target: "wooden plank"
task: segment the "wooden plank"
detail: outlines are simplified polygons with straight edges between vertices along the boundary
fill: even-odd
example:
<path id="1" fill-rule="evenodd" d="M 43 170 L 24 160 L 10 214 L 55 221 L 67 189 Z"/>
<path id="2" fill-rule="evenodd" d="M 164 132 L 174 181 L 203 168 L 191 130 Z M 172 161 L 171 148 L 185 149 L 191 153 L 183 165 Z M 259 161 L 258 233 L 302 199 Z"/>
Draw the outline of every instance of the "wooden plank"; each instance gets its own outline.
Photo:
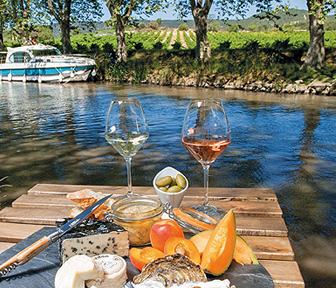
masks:
<path id="1" fill-rule="evenodd" d="M 22 208 L 16 208 L 8 207 L 0 211 L 0 222 L 22 223 L 48 225 L 55 225 L 56 220 L 66 217 L 69 215 L 71 208 Z M 287 236 L 287 228 L 282 218 L 280 217 L 257 217 L 243 216 L 237 215 L 237 230 L 240 235 L 267 236 Z"/>
<path id="2" fill-rule="evenodd" d="M 15 245 L 15 243 L 1 242 L 0 243 L 0 254 L 8 249 L 14 245 Z"/>
<path id="3" fill-rule="evenodd" d="M 71 208 L 49 208 L 45 209 L 41 208 L 16 208 L 8 207 L 0 211 L 0 222 L 20 223 L 27 224 L 51 225 L 55 225 L 56 221 L 65 217 L 70 213 Z"/>
<path id="4" fill-rule="evenodd" d="M 20 224 L 12 223 L 1 223 L 0 221 L 0 241 L 5 242 L 10 242 L 15 243 L 20 241 L 24 239 L 34 233 L 43 228 L 45 226 L 39 225 Z"/>
<path id="5" fill-rule="evenodd" d="M 282 216 L 282 211 L 279 205 L 276 201 L 228 201 L 219 199 L 210 201 L 211 202 L 225 209 L 225 210 L 234 209 L 236 213 L 240 215 L 253 216 L 261 216 L 278 217 Z M 66 199 L 65 195 L 53 195 L 55 194 L 48 195 L 44 194 L 38 195 L 30 194 L 26 194 L 21 196 L 16 200 L 12 203 L 12 207 L 17 208 L 50 208 L 57 207 L 64 208 L 75 207 L 76 205 L 72 202 Z M 190 206 L 200 202 L 196 200 L 191 196 L 185 196 L 184 200 L 182 204 Z"/>
<path id="6" fill-rule="evenodd" d="M 292 247 L 288 238 L 286 237 L 276 237 L 254 236 L 243 236 L 244 240 L 248 243 L 259 260 L 294 260 L 294 253 Z"/>
<path id="7" fill-rule="evenodd" d="M 41 194 L 50 194 L 63 195 L 83 189 L 90 189 L 95 191 L 104 193 L 125 194 L 127 191 L 127 187 L 123 186 L 104 186 L 82 185 L 74 185 L 52 184 L 38 184 L 31 188 L 28 192 L 28 194 L 40 195 Z M 259 200 L 278 201 L 274 191 L 268 188 L 210 188 L 209 196 L 214 197 L 219 197 L 228 198 L 232 200 Z M 144 195 L 150 195 L 154 194 L 154 188 L 146 186 L 134 186 L 133 188 L 135 193 L 138 193 Z M 190 187 L 188 194 L 190 196 L 202 198 L 204 193 L 204 189 L 200 187 Z"/>
<path id="8" fill-rule="evenodd" d="M 12 203 L 12 207 L 17 208 L 56 208 L 54 207 L 63 208 L 71 208 L 76 206 L 75 203 L 69 200 L 63 195 L 33 195 L 26 194 L 22 195 Z"/>
<path id="9" fill-rule="evenodd" d="M 265 260 L 259 261 L 266 269 L 272 277 L 276 288 L 301 288 L 305 287 L 305 285 L 298 264 L 294 261 L 287 261 Z"/>
<path id="10" fill-rule="evenodd" d="M 249 216 L 272 217 L 282 217 L 282 211 L 277 201 L 264 201 L 266 200 L 254 201 L 247 200 L 243 201 L 236 201 L 234 200 L 228 201 L 222 198 L 216 199 L 215 200 L 210 198 L 209 201 L 211 205 L 214 205 L 222 208 L 227 211 L 233 208 L 236 215 Z M 200 203 L 200 199 L 195 199 L 195 197 L 189 196 L 185 196 L 182 203 L 182 206 L 192 206 Z"/>
<path id="11" fill-rule="evenodd" d="M 239 214 L 236 218 L 237 228 L 237 233 L 243 236 L 245 235 L 250 236 L 270 236 L 285 237 L 289 234 L 285 223 L 283 219 L 279 217 L 280 218 L 274 218 L 270 217 L 270 218 L 263 217 L 239 216 Z"/>

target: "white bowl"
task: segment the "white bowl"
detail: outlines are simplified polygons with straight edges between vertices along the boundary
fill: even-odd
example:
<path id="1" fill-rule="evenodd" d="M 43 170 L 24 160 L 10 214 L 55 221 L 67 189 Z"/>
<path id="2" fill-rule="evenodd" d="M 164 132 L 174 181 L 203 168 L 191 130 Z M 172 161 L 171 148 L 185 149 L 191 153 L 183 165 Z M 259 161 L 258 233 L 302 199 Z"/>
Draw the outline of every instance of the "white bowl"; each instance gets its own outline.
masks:
<path id="1" fill-rule="evenodd" d="M 153 186 L 162 203 L 164 204 L 169 203 L 171 204 L 173 208 L 178 208 L 180 205 L 183 199 L 184 195 L 188 188 L 189 187 L 189 183 L 187 178 L 180 172 L 172 167 L 166 167 L 157 174 L 153 180 Z M 161 178 L 167 176 L 171 176 L 175 178 L 179 174 L 181 174 L 186 180 L 186 187 L 182 190 L 181 191 L 176 193 L 177 192 L 171 193 L 162 191 L 159 187 L 155 184 L 158 178 Z"/>

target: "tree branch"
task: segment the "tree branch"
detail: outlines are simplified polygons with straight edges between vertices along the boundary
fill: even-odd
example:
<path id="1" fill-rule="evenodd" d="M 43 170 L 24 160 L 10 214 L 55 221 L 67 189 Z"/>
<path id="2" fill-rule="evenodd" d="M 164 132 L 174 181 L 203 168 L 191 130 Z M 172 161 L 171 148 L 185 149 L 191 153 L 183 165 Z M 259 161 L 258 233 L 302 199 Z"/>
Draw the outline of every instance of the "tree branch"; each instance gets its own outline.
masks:
<path id="1" fill-rule="evenodd" d="M 209 12 L 213 3 L 213 0 L 206 0 L 205 3 L 204 11 L 206 14 L 206 16 Z"/>
<path id="2" fill-rule="evenodd" d="M 192 11 L 195 9 L 195 0 L 190 0 L 190 2 L 189 0 Z"/>
<path id="3" fill-rule="evenodd" d="M 127 8 L 125 13 L 123 17 L 124 18 L 127 20 L 131 15 L 134 8 L 136 4 L 136 1 L 135 0 L 131 0 L 130 3 Z"/>

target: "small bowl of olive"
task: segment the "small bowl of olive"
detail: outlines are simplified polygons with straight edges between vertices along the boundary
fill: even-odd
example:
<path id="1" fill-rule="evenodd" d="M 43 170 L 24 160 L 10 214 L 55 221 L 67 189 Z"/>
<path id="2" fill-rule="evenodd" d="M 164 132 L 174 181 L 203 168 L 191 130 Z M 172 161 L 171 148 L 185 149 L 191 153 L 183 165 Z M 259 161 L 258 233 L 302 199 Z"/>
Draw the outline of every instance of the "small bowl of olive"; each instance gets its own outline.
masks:
<path id="1" fill-rule="evenodd" d="M 155 190 L 159 197 L 162 203 L 170 203 L 174 209 L 179 207 L 183 199 L 184 195 L 187 190 L 189 186 L 188 179 L 180 172 L 172 167 L 166 167 L 158 173 L 155 177 L 153 181 L 153 185 Z"/>

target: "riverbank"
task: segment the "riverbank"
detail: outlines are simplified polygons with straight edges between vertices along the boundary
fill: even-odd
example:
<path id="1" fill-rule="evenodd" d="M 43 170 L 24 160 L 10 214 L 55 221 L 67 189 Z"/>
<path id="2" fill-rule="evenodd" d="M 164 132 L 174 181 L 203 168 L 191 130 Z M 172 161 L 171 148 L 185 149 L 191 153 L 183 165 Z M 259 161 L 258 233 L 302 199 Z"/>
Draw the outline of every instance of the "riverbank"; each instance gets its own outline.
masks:
<path id="1" fill-rule="evenodd" d="M 232 89 L 258 92 L 289 93 L 326 95 L 336 95 L 336 56 L 335 52 L 327 51 L 327 64 L 323 70 L 316 70 L 309 68 L 302 68 L 303 49 L 284 50 L 280 49 L 265 49 L 251 46 L 243 49 L 225 49 L 221 51 L 214 51 L 209 64 L 204 67 L 195 61 L 194 52 L 190 50 L 179 51 L 175 50 L 169 51 L 158 50 L 144 51 L 130 51 L 129 61 L 125 64 L 111 64 L 103 58 L 98 59 L 99 70 L 101 79 L 118 83 L 151 84 L 166 86 L 175 86 Z"/>

